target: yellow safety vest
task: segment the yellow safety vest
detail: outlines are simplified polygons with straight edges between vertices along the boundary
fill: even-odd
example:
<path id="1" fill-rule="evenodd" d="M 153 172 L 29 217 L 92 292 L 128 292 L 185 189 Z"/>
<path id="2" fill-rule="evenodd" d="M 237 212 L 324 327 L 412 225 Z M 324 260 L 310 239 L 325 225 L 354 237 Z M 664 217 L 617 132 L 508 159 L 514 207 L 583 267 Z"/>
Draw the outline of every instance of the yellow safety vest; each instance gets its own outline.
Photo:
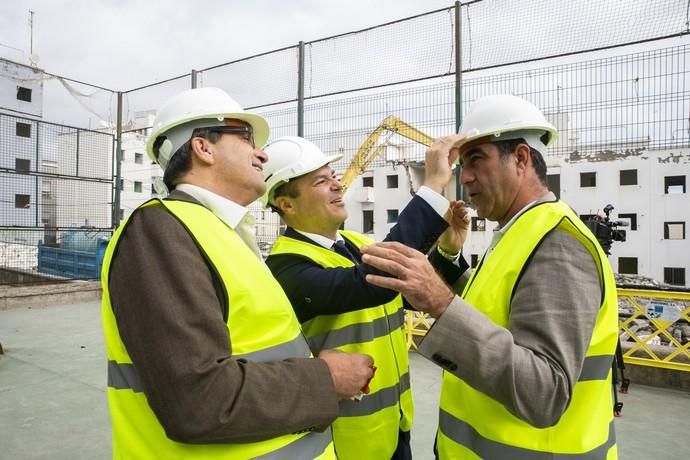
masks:
<path id="1" fill-rule="evenodd" d="M 339 460 L 373 460 L 390 459 L 397 447 L 400 430 L 410 431 L 414 409 L 409 377 L 408 350 L 403 330 L 404 312 L 401 296 L 397 295 L 390 303 L 337 315 L 319 315 L 301 325 L 312 350 L 316 354 L 323 349 L 338 349 L 343 351 L 368 354 L 373 357 L 377 371 L 369 386 L 370 391 L 361 401 L 341 400 L 339 417 L 333 424 L 333 437 L 336 452 Z M 284 254 L 294 254 L 306 257 L 325 268 L 352 267 L 355 263 L 335 252 L 313 244 L 287 237 L 281 236 L 272 248 L 271 255 Z M 340 231 L 341 235 L 358 247 L 375 243 L 363 235 L 349 231 Z M 317 288 L 329 289 L 328 285 Z"/>
<path id="2" fill-rule="evenodd" d="M 179 201 L 152 200 L 140 206 L 163 206 L 186 227 L 200 249 L 215 267 L 228 294 L 230 303 L 227 325 L 232 340 L 233 358 L 261 362 L 298 357 L 303 358 L 311 355 L 289 301 L 267 267 L 225 223 L 201 205 Z M 102 271 L 102 316 L 108 362 L 108 386 L 107 391 L 113 430 L 113 459 L 163 459 L 167 460 L 200 459 L 335 459 L 330 431 L 285 435 L 259 442 L 235 444 L 186 444 L 170 440 L 149 405 L 141 387 L 136 369 L 120 336 L 110 301 L 108 283 L 111 261 L 120 237 L 128 221 L 124 221 L 115 233 L 106 251 Z"/>
<path id="3" fill-rule="evenodd" d="M 437 439 L 438 452 L 441 459 L 580 459 L 617 459 L 612 404 L 611 362 L 616 348 L 618 308 L 615 282 L 612 271 L 604 253 L 593 235 L 565 203 L 558 201 L 539 204 L 528 210 L 517 219 L 498 243 L 491 254 L 482 261 L 470 279 L 463 293 L 463 298 L 499 326 L 508 327 L 513 289 L 528 260 L 545 236 L 553 230 L 565 231 L 583 244 L 591 254 L 596 263 L 603 292 L 600 308 L 580 376 L 574 387 L 570 404 L 558 422 L 553 427 L 537 428 L 511 414 L 503 405 L 473 388 L 454 375 L 444 371 Z"/>

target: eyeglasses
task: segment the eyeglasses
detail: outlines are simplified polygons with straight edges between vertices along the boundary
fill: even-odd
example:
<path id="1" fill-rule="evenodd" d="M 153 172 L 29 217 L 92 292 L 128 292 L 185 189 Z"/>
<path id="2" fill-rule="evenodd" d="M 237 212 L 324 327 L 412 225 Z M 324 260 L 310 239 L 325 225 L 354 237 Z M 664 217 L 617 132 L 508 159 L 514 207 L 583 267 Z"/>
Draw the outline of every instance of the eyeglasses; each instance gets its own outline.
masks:
<path id="1" fill-rule="evenodd" d="M 252 127 L 244 126 L 213 126 L 215 127 L 201 128 L 200 127 L 199 131 L 205 130 L 207 132 L 212 132 L 222 134 L 234 134 L 239 135 L 243 139 L 251 144 L 254 149 L 256 147 L 254 141 L 253 135 L 253 131 Z M 192 135 L 198 135 L 202 133 L 196 133 L 196 132 Z"/>

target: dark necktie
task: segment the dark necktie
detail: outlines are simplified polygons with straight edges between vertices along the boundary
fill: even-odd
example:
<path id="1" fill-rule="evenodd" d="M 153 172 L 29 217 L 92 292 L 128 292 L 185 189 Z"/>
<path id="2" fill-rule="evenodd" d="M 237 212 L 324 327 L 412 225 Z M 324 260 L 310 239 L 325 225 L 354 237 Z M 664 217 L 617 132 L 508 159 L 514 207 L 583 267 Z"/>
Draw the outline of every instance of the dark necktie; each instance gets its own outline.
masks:
<path id="1" fill-rule="evenodd" d="M 332 247 L 334 251 L 342 256 L 355 263 L 357 263 L 356 259 L 355 259 L 343 240 L 337 240 Z"/>

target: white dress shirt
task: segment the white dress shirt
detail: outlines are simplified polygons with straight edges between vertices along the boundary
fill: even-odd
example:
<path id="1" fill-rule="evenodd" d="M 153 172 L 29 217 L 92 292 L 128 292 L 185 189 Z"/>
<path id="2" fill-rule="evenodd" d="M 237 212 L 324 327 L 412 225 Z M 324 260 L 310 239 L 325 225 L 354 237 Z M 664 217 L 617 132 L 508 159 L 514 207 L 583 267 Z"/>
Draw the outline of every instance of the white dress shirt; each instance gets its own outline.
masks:
<path id="1" fill-rule="evenodd" d="M 256 225 L 255 218 L 247 208 L 217 194 L 197 186 L 189 184 L 178 184 L 176 189 L 188 194 L 197 200 L 236 232 L 246 245 L 256 254 L 258 258 L 264 260 L 256 242 Z"/>

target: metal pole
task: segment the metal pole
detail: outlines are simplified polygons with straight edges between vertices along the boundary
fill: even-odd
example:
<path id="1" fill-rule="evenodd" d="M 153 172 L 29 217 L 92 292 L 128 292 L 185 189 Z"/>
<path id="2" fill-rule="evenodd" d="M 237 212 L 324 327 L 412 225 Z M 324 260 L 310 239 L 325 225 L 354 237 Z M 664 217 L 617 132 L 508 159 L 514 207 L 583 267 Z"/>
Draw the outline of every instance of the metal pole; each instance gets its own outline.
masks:
<path id="1" fill-rule="evenodd" d="M 30 65 L 35 66 L 33 50 L 33 19 L 35 12 L 31 10 L 29 10 L 30 15 L 29 19 L 30 37 L 29 55 L 29 59 Z"/>
<path id="2" fill-rule="evenodd" d="M 462 35 L 461 10 L 461 2 L 456 0 L 455 5 L 455 66 L 456 70 L 455 75 L 455 131 L 458 132 L 462 123 Z M 456 199 L 461 199 L 463 195 L 463 188 L 460 179 L 461 168 L 459 164 L 456 168 L 456 190 L 455 188 Z"/>
<path id="3" fill-rule="evenodd" d="M 113 227 L 115 228 L 119 226 L 120 222 L 121 180 L 122 145 L 122 92 L 118 91 L 117 94 L 117 115 L 116 136 L 115 167 L 116 165 L 115 188 L 115 193 L 113 209 Z"/>
<path id="4" fill-rule="evenodd" d="M 79 163 L 80 143 L 80 134 L 79 136 L 80 131 L 81 130 L 77 129 L 76 134 L 76 162 L 75 160 L 76 167 L 76 171 L 75 171 L 77 178 L 79 175 Z"/>
<path id="5" fill-rule="evenodd" d="M 35 201 L 34 205 L 35 211 L 35 217 L 36 227 L 40 225 L 43 226 L 39 216 L 39 180 L 43 180 L 42 178 L 37 176 L 35 179 Z M 40 126 L 39 122 L 36 122 L 36 131 L 35 135 L 36 139 L 36 158 L 34 168 L 35 171 L 39 171 L 40 166 L 40 141 L 39 143 Z M 40 201 L 42 204 L 42 193 L 41 195 Z"/>
<path id="6" fill-rule="evenodd" d="M 193 69 L 191 73 L 191 88 L 193 89 L 197 88 L 197 71 Z"/>
<path id="7" fill-rule="evenodd" d="M 304 70 L 304 42 L 300 40 L 298 47 L 298 80 L 297 97 L 298 101 L 297 112 L 297 135 L 303 138 L 304 134 L 304 83 L 305 79 Z"/>

